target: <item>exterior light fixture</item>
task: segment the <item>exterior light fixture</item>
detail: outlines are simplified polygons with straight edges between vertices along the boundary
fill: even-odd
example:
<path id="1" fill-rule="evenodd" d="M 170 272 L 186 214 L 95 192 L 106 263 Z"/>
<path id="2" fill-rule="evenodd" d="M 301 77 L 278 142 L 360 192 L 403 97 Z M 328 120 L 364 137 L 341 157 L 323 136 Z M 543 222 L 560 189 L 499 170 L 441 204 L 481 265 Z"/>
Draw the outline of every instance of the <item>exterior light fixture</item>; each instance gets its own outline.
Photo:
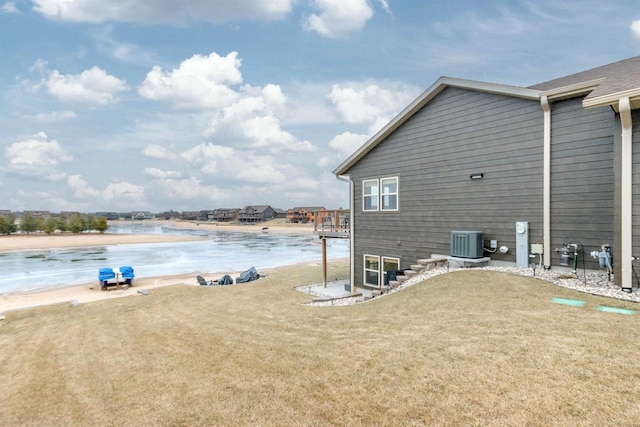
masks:
<path id="1" fill-rule="evenodd" d="M 471 180 L 476 180 L 481 179 L 485 176 L 484 175 L 483 173 L 473 173 L 469 176 Z"/>

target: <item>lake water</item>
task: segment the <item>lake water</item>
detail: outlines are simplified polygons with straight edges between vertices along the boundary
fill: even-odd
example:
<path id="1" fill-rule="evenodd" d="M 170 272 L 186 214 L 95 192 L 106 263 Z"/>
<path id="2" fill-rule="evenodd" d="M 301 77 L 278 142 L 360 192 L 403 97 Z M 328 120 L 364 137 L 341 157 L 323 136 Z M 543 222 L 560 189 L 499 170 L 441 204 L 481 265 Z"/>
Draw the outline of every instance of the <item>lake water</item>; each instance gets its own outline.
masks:
<path id="1" fill-rule="evenodd" d="M 99 268 L 108 267 L 115 268 L 126 265 L 134 267 L 136 278 L 189 273 L 210 272 L 224 273 L 242 271 L 254 266 L 258 270 L 305 262 L 322 262 L 320 239 L 310 235 L 291 235 L 260 233 L 213 232 L 169 227 L 156 224 L 133 223 L 112 225 L 107 232 L 117 233 L 188 235 L 202 236 L 206 239 L 196 241 L 146 244 L 131 244 L 77 248 L 13 251 L 0 253 L 0 294 L 6 294 L 60 287 L 97 281 Z M 349 241 L 345 239 L 327 239 L 327 259 L 345 258 L 349 256 Z"/>

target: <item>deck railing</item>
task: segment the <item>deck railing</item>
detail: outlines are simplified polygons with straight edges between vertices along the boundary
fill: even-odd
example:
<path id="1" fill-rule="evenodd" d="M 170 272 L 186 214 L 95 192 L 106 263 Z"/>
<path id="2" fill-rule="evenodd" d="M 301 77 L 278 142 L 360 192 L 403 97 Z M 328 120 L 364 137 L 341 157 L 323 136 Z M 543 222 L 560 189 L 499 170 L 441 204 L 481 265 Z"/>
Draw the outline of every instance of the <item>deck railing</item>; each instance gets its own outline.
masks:
<path id="1" fill-rule="evenodd" d="M 314 214 L 315 221 L 314 222 L 314 234 L 319 236 L 334 237 L 349 237 L 350 231 L 350 210 L 328 210 L 326 211 L 316 211 Z"/>

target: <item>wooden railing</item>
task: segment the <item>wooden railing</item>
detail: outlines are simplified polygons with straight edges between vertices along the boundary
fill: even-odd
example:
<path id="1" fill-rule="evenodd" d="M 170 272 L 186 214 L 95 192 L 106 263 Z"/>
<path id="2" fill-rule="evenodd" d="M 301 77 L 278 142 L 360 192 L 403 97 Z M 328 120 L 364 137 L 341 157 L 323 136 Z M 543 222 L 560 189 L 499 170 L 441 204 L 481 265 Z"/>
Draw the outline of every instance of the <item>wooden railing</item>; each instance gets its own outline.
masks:
<path id="1" fill-rule="evenodd" d="M 330 210 L 328 211 L 316 211 L 314 214 L 314 234 L 315 234 L 321 237 L 333 237 L 348 238 L 350 234 L 350 210 Z"/>

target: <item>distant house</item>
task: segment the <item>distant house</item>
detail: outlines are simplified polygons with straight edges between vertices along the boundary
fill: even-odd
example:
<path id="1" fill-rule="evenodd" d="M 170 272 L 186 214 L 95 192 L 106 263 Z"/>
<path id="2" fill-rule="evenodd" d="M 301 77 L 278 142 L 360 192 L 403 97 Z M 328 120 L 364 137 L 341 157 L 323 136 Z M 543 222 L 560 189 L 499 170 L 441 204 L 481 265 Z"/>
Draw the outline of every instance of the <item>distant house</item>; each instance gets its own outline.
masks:
<path id="1" fill-rule="evenodd" d="M 26 210 L 24 211 L 23 211 L 22 215 L 29 215 L 34 218 L 38 219 L 39 218 L 46 220 L 48 219 L 52 216 L 50 212 L 49 211 L 31 210 Z"/>
<path id="2" fill-rule="evenodd" d="M 117 212 L 96 212 L 95 215 L 95 217 L 103 217 L 108 220 L 118 220 L 119 218 L 119 216 Z"/>
<path id="3" fill-rule="evenodd" d="M 80 212 L 76 211 L 61 211 L 59 215 L 60 218 L 64 220 L 67 219 L 69 219 L 75 216 L 76 215 L 81 215 Z"/>
<path id="4" fill-rule="evenodd" d="M 241 210 L 240 208 L 217 208 L 212 211 L 209 217 L 209 220 L 219 222 L 231 222 L 236 221 L 238 215 Z"/>
<path id="5" fill-rule="evenodd" d="M 0 218 L 4 218 L 5 219 L 9 217 L 12 213 L 12 211 L 10 210 L 0 210 Z"/>
<path id="6" fill-rule="evenodd" d="M 148 211 L 132 211 L 131 214 L 131 219 L 134 220 L 145 220 L 152 219 L 153 215 Z"/>
<path id="7" fill-rule="evenodd" d="M 286 217 L 287 222 L 294 223 L 306 223 L 315 221 L 315 212 L 323 212 L 327 210 L 323 207 L 295 207 L 288 210 Z"/>
<path id="8" fill-rule="evenodd" d="M 274 208 L 274 209 L 276 213 L 275 218 L 282 219 L 286 219 L 287 212 L 282 209 L 278 208 Z"/>
<path id="9" fill-rule="evenodd" d="M 237 221 L 240 223 L 257 223 L 262 222 L 276 218 L 276 212 L 271 206 L 265 205 L 261 205 L 259 206 L 246 206 L 238 212 Z"/>
<path id="10" fill-rule="evenodd" d="M 573 243 L 581 250 L 580 263 L 597 270 L 599 262 L 588 255 L 605 244 L 612 244 L 615 283 L 629 292 L 632 288 L 633 254 L 640 254 L 640 108 L 640 56 L 528 87 L 519 87 L 442 77 L 333 171 L 337 177 L 347 177 L 351 182 L 352 279 L 359 286 L 380 287 L 388 270 L 408 268 L 418 260 L 436 254 L 451 255 L 453 230 L 481 231 L 484 241 L 480 250 L 493 261 L 514 263 L 523 258 L 527 266 L 530 252 L 547 269 L 565 264 L 556 250 Z M 518 244 L 520 234 L 528 234 L 528 243 Z"/>

